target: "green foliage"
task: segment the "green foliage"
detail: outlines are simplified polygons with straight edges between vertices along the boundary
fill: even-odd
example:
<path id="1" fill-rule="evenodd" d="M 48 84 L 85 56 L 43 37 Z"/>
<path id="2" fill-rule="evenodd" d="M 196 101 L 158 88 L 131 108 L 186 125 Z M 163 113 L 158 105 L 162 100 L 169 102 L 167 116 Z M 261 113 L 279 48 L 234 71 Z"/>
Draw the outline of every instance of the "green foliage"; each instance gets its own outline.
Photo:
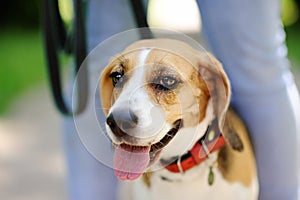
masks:
<path id="1" fill-rule="evenodd" d="M 281 18 L 284 25 L 287 26 L 294 24 L 298 19 L 299 17 L 299 10 L 297 5 L 295 1 L 296 0 L 282 0 L 282 16 Z"/>
<path id="2" fill-rule="evenodd" d="M 72 0 L 58 0 L 58 3 L 61 16 L 65 24 L 70 26 L 71 22 L 74 17 L 73 4 Z"/>
<path id="3" fill-rule="evenodd" d="M 286 32 L 287 36 L 286 41 L 288 47 L 289 57 L 293 64 L 293 66 L 295 66 L 300 67 L 300 26 L 294 25 L 295 26 L 288 27 L 286 28 Z"/>
<path id="4" fill-rule="evenodd" d="M 8 29 L 0 32 L 0 101 L 0 114 L 2 114 L 9 105 L 13 99 L 17 97 L 17 95 L 29 87 L 45 79 L 45 67 L 41 34 L 36 30 Z"/>
<path id="5" fill-rule="evenodd" d="M 37 28 L 39 25 L 40 18 L 39 16 L 40 12 L 41 4 L 42 1 L 38 0 L 32 0 L 28 1 L 20 0 L 14 0 L 12 1 L 1 1 L 0 12 L 1 13 L 0 18 L 0 22 L 1 26 L 8 26 L 17 25 L 17 26 Z"/>

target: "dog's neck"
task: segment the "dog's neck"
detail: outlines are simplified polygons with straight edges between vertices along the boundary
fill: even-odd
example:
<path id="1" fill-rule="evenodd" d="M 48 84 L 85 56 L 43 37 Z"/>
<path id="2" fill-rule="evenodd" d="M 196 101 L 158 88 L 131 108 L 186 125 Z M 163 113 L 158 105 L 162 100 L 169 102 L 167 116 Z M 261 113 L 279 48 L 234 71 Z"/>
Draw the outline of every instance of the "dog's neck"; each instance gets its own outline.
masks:
<path id="1" fill-rule="evenodd" d="M 166 161 L 170 164 L 175 161 L 177 162 L 177 159 L 182 157 L 182 156 L 187 154 L 195 145 L 197 143 L 206 135 L 209 130 L 208 127 L 212 127 L 211 125 L 215 119 L 213 112 L 212 102 L 209 101 L 206 111 L 205 117 L 200 123 L 193 127 L 184 127 L 180 129 L 176 136 L 162 153 L 161 159 Z M 212 152 L 207 159 L 203 160 L 202 166 L 201 167 L 205 166 L 207 168 L 217 161 L 217 156 L 215 152 Z M 167 177 L 176 177 L 180 180 L 184 174 L 170 172 L 169 170 L 165 169 L 163 173 Z M 186 171 L 190 174 L 193 174 L 194 169 Z M 215 123 L 214 126 L 218 126 Z"/>
<path id="2" fill-rule="evenodd" d="M 200 164 L 210 157 L 210 154 L 217 150 L 223 146 L 225 145 L 225 140 L 220 130 L 219 129 L 218 120 L 214 119 L 210 125 L 208 127 L 205 133 L 195 144 L 192 149 L 189 150 L 186 154 L 178 156 L 178 158 L 173 161 L 173 162 L 169 164 L 167 163 L 165 168 L 171 172 L 176 173 L 183 173 L 188 170 Z"/>
<path id="3" fill-rule="evenodd" d="M 204 118 L 200 123 L 195 126 L 191 127 L 182 127 L 178 132 L 176 135 L 163 151 L 161 155 L 161 158 L 165 160 L 169 160 L 173 158 L 176 158 L 186 153 L 191 149 L 198 140 L 204 136 L 207 130 L 207 128 L 215 118 L 213 111 L 212 103 L 210 100 L 207 105 L 206 113 Z M 184 119 L 183 122 L 184 124 Z"/>

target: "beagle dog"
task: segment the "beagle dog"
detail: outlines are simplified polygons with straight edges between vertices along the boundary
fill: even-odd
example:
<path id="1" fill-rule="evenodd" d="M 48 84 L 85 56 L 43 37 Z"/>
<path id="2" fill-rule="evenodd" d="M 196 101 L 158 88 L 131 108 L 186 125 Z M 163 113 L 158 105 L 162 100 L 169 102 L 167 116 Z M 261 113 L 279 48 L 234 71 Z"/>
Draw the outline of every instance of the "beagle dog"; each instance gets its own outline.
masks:
<path id="1" fill-rule="evenodd" d="M 119 199 L 126 200 L 159 200 L 166 199 L 179 200 L 186 199 L 193 200 L 204 199 L 217 200 L 221 199 L 232 200 L 254 200 L 258 198 L 258 183 L 255 159 L 250 141 L 245 126 L 238 116 L 229 106 L 231 93 L 230 84 L 220 62 L 209 53 L 195 49 L 181 41 L 169 39 L 150 39 L 136 42 L 125 49 L 121 54 L 114 57 L 105 69 L 101 76 L 100 87 L 101 102 L 106 114 L 106 124 L 107 134 L 112 142 L 114 150 L 114 171 L 117 178 L 122 180 L 119 190 Z"/>

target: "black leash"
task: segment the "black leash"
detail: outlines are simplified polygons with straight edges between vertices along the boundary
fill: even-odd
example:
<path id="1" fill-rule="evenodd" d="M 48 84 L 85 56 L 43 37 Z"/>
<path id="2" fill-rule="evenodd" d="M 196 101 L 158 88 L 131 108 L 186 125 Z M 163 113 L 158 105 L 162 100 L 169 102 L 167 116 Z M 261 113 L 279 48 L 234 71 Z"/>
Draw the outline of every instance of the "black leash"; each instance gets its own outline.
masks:
<path id="1" fill-rule="evenodd" d="M 65 115 L 79 114 L 85 109 L 87 102 L 88 83 L 86 67 L 80 68 L 81 65 L 87 54 L 86 47 L 85 19 L 84 12 L 84 0 L 73 0 L 74 4 L 74 12 L 75 14 L 73 22 L 73 32 L 69 36 L 66 30 L 61 16 L 59 11 L 58 0 L 43 0 L 42 19 L 42 25 L 47 62 L 47 66 L 51 88 L 55 104 L 60 112 Z M 63 93 L 61 75 L 61 65 L 59 57 L 60 53 L 64 53 L 67 55 L 73 55 L 75 59 L 74 73 L 75 77 L 80 69 L 80 76 L 77 76 L 76 95 L 76 106 L 73 110 L 65 101 Z M 141 0 L 131 0 L 131 6 L 134 13 L 137 25 L 140 29 L 140 33 L 141 39 L 152 38 L 152 33 L 147 22 L 146 12 L 142 4 Z"/>
<path id="2" fill-rule="evenodd" d="M 131 7 L 135 17 L 136 23 L 138 27 L 138 28 L 142 28 L 138 31 L 140 31 L 140 35 L 141 39 L 148 39 L 153 38 L 153 35 L 149 27 L 147 20 L 147 14 L 146 10 L 141 1 L 142 0 L 131 0 Z"/>
<path id="3" fill-rule="evenodd" d="M 74 73 L 77 74 L 80 68 L 82 62 L 86 56 L 85 25 L 83 9 L 83 0 L 74 0 L 74 11 L 75 15 L 74 20 L 74 32 L 69 38 L 60 15 L 58 4 L 58 0 L 43 0 L 42 23 L 45 47 L 46 50 L 47 66 L 51 88 L 55 104 L 60 112 L 65 115 L 70 115 L 77 114 L 83 111 L 85 108 L 87 100 L 87 93 L 86 69 L 82 68 L 82 71 L 78 77 L 76 94 L 77 94 L 77 107 L 73 110 L 65 101 L 62 89 L 61 70 L 61 64 L 59 58 L 59 54 L 63 52 L 68 55 L 73 54 L 75 58 L 75 66 Z"/>

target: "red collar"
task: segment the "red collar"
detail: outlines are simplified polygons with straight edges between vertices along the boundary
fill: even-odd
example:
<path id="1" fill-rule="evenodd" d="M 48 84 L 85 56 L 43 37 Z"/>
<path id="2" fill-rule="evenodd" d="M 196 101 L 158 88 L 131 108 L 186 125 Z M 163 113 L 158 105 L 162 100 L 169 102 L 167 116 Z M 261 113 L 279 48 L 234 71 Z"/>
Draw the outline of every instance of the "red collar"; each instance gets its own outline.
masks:
<path id="1" fill-rule="evenodd" d="M 219 129 L 218 122 L 217 120 L 213 120 L 211 124 L 207 129 L 205 135 L 199 140 L 197 142 L 190 151 L 186 154 L 181 156 L 170 164 L 164 167 L 171 172 L 178 173 L 182 173 L 199 164 L 208 158 L 209 154 L 217 150 L 222 147 L 226 144 L 225 140 L 221 133 Z"/>

